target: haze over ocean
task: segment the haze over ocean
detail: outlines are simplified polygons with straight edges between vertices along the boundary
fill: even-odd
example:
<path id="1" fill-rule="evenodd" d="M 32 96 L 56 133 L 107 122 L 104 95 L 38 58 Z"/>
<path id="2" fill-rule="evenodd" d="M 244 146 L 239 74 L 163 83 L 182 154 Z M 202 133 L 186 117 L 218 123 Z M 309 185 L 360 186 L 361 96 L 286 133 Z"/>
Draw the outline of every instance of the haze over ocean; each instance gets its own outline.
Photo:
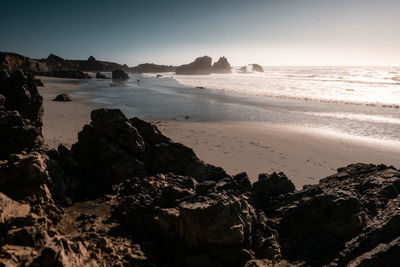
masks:
<path id="1" fill-rule="evenodd" d="M 119 0 L 115 1 L 76 1 L 50 1 L 6 0 L 1 2 L 0 33 L 1 38 L 0 51 L 14 52 L 37 58 L 47 57 L 51 52 L 65 58 L 87 58 L 92 55 L 99 59 L 125 63 L 131 66 L 146 62 L 177 65 L 183 64 L 198 56 L 207 54 L 215 59 L 223 55 L 229 58 L 232 65 L 237 66 L 255 62 L 265 66 L 311 65 L 330 66 L 339 66 L 348 65 L 355 66 L 398 65 L 400 58 L 398 51 L 400 44 L 400 35 L 396 34 L 400 26 L 400 2 L 395 0 L 383 0 L 378 2 L 373 0 L 328 1 L 312 0 L 290 1 L 255 0 L 249 1 L 229 0 L 213 1 L 209 0 L 199 1 L 162 1 L 158 0 L 140 1 Z"/>

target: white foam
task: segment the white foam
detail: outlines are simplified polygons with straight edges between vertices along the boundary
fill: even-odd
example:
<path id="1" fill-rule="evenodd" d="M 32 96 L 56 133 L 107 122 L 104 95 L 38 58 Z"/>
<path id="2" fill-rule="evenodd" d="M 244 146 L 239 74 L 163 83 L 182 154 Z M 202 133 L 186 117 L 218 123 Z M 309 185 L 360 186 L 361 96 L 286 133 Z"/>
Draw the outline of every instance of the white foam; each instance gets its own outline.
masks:
<path id="1" fill-rule="evenodd" d="M 210 89 L 227 91 L 232 93 L 245 95 L 279 97 L 299 99 L 356 104 L 376 105 L 400 108 L 400 68 L 390 67 L 273 67 L 264 68 L 265 72 L 261 73 L 254 72 L 245 74 L 235 71 L 231 74 L 191 75 L 177 75 L 173 77 L 178 81 L 183 84 L 193 87 L 204 87 Z"/>

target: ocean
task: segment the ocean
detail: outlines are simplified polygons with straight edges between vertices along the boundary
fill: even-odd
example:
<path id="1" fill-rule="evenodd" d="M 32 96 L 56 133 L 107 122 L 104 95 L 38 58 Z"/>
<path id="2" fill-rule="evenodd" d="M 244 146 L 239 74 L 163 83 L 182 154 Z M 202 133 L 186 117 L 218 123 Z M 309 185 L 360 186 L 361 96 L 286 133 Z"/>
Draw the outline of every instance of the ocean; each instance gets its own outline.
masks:
<path id="1" fill-rule="evenodd" d="M 264 67 L 265 72 L 243 74 L 235 71 L 231 74 L 189 75 L 176 75 L 172 73 L 161 73 L 162 77 L 156 78 L 157 74 L 132 75 L 127 83 L 115 84 L 108 80 L 103 81 L 95 80 L 87 82 L 91 84 L 96 83 L 96 89 L 85 90 L 79 93 L 93 95 L 88 101 L 120 109 L 128 116 L 152 120 L 226 121 L 258 121 L 326 134 L 358 139 L 374 143 L 384 143 L 390 146 L 400 146 L 400 67 Z"/>

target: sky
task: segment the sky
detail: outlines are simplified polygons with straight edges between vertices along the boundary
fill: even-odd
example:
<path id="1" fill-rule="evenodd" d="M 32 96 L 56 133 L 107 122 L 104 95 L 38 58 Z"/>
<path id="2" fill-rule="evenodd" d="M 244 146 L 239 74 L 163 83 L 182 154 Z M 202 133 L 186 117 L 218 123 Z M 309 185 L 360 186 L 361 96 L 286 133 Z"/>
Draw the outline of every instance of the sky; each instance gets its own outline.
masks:
<path id="1" fill-rule="evenodd" d="M 292 65 L 310 66 L 315 65 L 329 66 L 360 65 L 400 65 L 400 0 L 220 0 L 197 0 L 193 1 L 159 0 L 134 1 L 120 0 L 97 1 L 19 0 L 1 0 L 0 5 L 0 51 L 13 52 L 36 58 L 43 58 L 52 53 L 67 59 L 85 59 L 92 55 L 98 59 L 123 63 L 133 66 L 141 63 L 150 62 L 159 64 L 178 65 L 193 61 L 198 56 L 209 55 L 216 61 L 221 56 L 226 56 L 233 66 L 239 66 L 251 63 L 257 63 L 265 66 Z"/>

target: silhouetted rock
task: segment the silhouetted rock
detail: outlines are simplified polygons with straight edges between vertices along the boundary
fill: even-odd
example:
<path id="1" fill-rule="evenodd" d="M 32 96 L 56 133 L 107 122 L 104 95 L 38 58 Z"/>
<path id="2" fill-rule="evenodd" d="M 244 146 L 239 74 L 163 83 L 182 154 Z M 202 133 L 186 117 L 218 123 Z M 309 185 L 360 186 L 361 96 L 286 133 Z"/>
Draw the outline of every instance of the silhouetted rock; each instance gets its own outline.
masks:
<path id="1" fill-rule="evenodd" d="M 210 74 L 212 70 L 212 58 L 207 56 L 202 56 L 204 57 L 197 57 L 195 61 L 191 63 L 186 65 L 182 65 L 178 67 L 176 67 L 176 74 L 181 75 L 201 75 Z"/>
<path id="2" fill-rule="evenodd" d="M 51 72 L 49 76 L 60 78 L 65 78 L 82 79 L 91 79 L 91 76 L 88 74 L 81 71 L 69 70 L 58 70 L 60 71 L 55 71 Z"/>
<path id="3" fill-rule="evenodd" d="M 240 71 L 244 73 L 253 72 L 264 72 L 263 68 L 260 65 L 256 64 L 248 64 L 250 65 L 241 67 Z"/>
<path id="4" fill-rule="evenodd" d="M 175 66 L 159 65 L 151 63 L 146 63 L 144 64 L 139 64 L 138 66 L 130 68 L 129 71 L 135 73 L 149 73 L 168 72 L 175 72 L 176 67 Z"/>
<path id="5" fill-rule="evenodd" d="M 231 66 L 228 61 L 227 58 L 224 57 L 220 57 L 218 61 L 213 64 L 212 68 L 212 72 L 215 73 L 231 73 Z"/>
<path id="6" fill-rule="evenodd" d="M 96 62 L 96 59 L 92 56 L 90 56 L 87 61 L 89 62 L 93 62 L 91 63 Z"/>
<path id="7" fill-rule="evenodd" d="M 72 101 L 71 97 L 69 95 L 65 94 L 59 94 L 61 95 L 57 95 L 53 100 L 53 101 L 62 102 Z"/>
<path id="8" fill-rule="evenodd" d="M 96 73 L 96 78 L 99 79 L 108 79 L 105 75 L 99 72 Z"/>
<path id="9" fill-rule="evenodd" d="M 6 72 L 1 75 L 0 80 L 0 158 L 6 157 L 12 153 L 18 153 L 24 150 L 29 151 L 40 146 L 43 140 L 41 132 L 43 108 L 42 107 L 42 98 L 39 94 L 32 75 L 27 76 L 22 72 L 18 70 L 10 76 Z"/>
<path id="10" fill-rule="evenodd" d="M 129 79 L 129 77 L 127 73 L 122 70 L 118 69 L 112 72 L 112 79 L 115 81 L 124 81 Z"/>

